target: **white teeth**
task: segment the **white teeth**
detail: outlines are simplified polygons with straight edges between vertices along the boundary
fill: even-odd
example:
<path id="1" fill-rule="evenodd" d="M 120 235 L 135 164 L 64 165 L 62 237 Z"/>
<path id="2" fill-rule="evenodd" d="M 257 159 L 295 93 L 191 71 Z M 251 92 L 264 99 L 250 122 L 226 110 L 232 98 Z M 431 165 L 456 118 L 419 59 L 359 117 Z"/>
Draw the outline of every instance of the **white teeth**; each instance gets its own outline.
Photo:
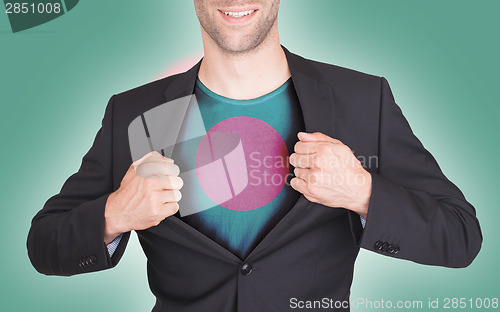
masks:
<path id="1" fill-rule="evenodd" d="M 236 18 L 240 18 L 251 14 L 256 11 L 254 10 L 247 10 L 249 11 L 237 12 L 223 12 L 225 15 L 230 16 Z"/>

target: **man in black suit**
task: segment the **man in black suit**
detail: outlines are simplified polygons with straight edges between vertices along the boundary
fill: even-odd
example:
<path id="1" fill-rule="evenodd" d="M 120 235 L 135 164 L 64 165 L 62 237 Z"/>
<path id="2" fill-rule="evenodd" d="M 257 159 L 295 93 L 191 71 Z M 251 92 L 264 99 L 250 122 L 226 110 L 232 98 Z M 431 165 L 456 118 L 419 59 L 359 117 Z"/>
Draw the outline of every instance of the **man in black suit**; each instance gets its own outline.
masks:
<path id="1" fill-rule="evenodd" d="M 136 231 L 148 260 L 149 283 L 157 301 L 153 311 L 289 311 L 298 302 L 320 302 L 318 309 L 347 310 L 354 263 L 360 247 L 389 256 L 425 264 L 464 268 L 471 263 L 480 249 L 482 237 L 473 206 L 466 201 L 459 189 L 444 176 L 433 157 L 416 138 L 395 102 L 386 79 L 301 58 L 280 45 L 277 24 L 279 0 L 253 1 L 195 0 L 195 8 L 200 22 L 205 55 L 201 61 L 185 73 L 165 78 L 113 96 L 109 102 L 99 131 L 79 170 L 66 181 L 60 193 L 49 199 L 41 211 L 34 217 L 28 238 L 28 252 L 33 265 L 39 272 L 50 275 L 72 275 L 112 268 L 120 261 L 132 230 Z M 261 115 L 268 124 L 273 122 L 283 138 L 295 176 L 277 197 L 266 204 L 278 203 L 273 206 L 253 207 L 250 198 L 260 197 L 260 193 L 253 194 L 229 209 L 223 202 L 206 211 L 219 211 L 216 216 L 199 213 L 184 217 L 180 216 L 182 171 L 176 163 L 186 160 L 151 152 L 138 159 L 131 156 L 130 125 L 139 118 L 146 124 L 147 111 L 193 94 L 197 94 L 204 121 L 218 118 L 232 109 L 244 110 L 243 106 L 230 106 L 222 112 L 217 112 L 218 105 L 258 103 L 243 101 L 266 100 L 286 93 L 280 112 L 288 112 L 281 120 L 274 114 Z M 224 235 L 220 228 L 231 229 L 230 220 L 239 220 L 237 230 L 246 229 L 236 244 L 232 235 Z M 248 205 L 255 211 L 273 210 L 267 216 L 246 214 L 244 219 L 239 219 Z M 257 137 L 258 146 L 272 141 L 266 137 Z M 252 114 L 275 109 L 268 106 Z M 293 138 L 286 129 L 294 129 Z M 272 188 L 259 188 L 264 193 Z M 376 159 L 375 164 L 363 160 Z"/>

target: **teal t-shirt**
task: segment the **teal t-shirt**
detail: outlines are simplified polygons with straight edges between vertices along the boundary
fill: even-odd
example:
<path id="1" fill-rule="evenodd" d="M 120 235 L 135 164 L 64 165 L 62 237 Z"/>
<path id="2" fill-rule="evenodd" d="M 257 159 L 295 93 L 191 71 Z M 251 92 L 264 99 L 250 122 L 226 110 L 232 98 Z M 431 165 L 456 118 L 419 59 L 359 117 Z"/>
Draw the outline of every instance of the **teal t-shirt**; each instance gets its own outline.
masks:
<path id="1" fill-rule="evenodd" d="M 230 157 L 219 163 L 226 172 L 237 171 L 239 174 L 228 174 L 227 179 L 232 182 L 226 193 L 218 188 L 214 196 L 198 193 L 184 191 L 179 205 L 188 204 L 195 205 L 197 200 L 210 207 L 199 212 L 182 217 L 182 220 L 242 259 L 246 258 L 250 252 L 273 228 L 293 206 L 301 195 L 288 184 L 292 171 L 288 163 L 288 157 L 293 151 L 294 145 L 297 141 L 297 133 L 304 130 L 303 117 L 298 99 L 291 78 L 279 88 L 258 98 L 247 100 L 235 100 L 218 95 L 211 91 L 198 79 L 194 91 L 205 129 L 210 134 L 213 129 L 222 129 L 226 132 L 233 130 L 237 135 L 220 139 L 228 147 L 226 152 L 236 155 L 243 155 L 248 168 L 243 168 Z M 199 161 L 200 145 L 203 140 L 198 139 L 177 149 L 173 154 L 174 161 L 179 165 L 181 172 L 194 167 L 194 163 Z M 215 134 L 207 138 L 209 143 L 215 146 L 217 138 Z M 228 202 L 214 200 L 217 196 L 231 198 Z M 204 185 L 205 192 L 214 192 L 210 185 Z M 189 190 L 200 185 L 185 185 L 183 189 Z M 183 200 L 186 192 L 193 197 L 189 201 Z M 214 147 L 209 148 L 214 158 Z M 225 174 L 220 179 L 226 179 Z"/>

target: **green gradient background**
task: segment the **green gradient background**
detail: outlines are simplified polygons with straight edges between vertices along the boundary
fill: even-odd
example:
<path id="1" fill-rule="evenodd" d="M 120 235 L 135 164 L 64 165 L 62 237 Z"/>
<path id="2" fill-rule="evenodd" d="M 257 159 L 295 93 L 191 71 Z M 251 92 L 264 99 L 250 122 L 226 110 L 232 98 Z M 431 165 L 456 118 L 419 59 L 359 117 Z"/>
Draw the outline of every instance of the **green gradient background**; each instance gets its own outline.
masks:
<path id="1" fill-rule="evenodd" d="M 0 260 L 0 311 L 150 311 L 155 301 L 147 286 L 145 258 L 134 234 L 122 261 L 112 270 L 71 277 L 48 277 L 37 273 L 29 263 L 25 243 L 31 219 L 49 197 L 58 192 L 66 178 L 78 169 L 82 157 L 89 148 L 100 125 L 106 103 L 111 95 L 154 80 L 180 61 L 201 55 L 202 45 L 192 0 L 129 2 L 108 0 L 104 1 L 82 1 L 71 12 L 42 26 L 16 34 L 11 33 L 6 14 L 0 11 L 0 76 L 2 164 L 0 226 L 1 253 Z M 468 200 L 474 204 L 483 229 L 484 241 L 482 251 L 470 267 L 460 270 L 426 266 L 389 258 L 362 250 L 357 262 L 351 296 L 379 300 L 423 300 L 448 297 L 500 297 L 498 283 L 499 231 L 498 185 L 499 125 L 500 109 L 498 104 L 500 53 L 498 16 L 500 0 L 464 1 L 453 0 L 413 1 L 393 0 L 339 1 L 283 0 L 280 15 L 281 42 L 292 51 L 306 57 L 386 77 L 390 83 L 396 98 L 416 134 L 437 159 L 446 175 L 462 189 Z"/>

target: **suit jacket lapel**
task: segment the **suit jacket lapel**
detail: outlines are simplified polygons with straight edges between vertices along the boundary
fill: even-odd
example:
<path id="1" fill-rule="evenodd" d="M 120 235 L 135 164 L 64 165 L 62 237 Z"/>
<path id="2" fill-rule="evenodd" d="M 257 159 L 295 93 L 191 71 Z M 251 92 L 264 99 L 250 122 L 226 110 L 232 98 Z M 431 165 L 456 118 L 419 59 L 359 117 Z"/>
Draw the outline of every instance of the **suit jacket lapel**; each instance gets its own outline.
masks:
<path id="1" fill-rule="evenodd" d="M 194 91 L 194 88 L 199 69 L 202 61 L 202 59 L 190 69 L 184 73 L 178 74 L 176 78 L 172 82 L 164 91 L 165 98 L 165 102 L 172 101 L 185 96 L 192 95 Z"/>
<path id="2" fill-rule="evenodd" d="M 300 103 L 304 119 L 305 127 L 307 132 L 322 132 L 334 137 L 335 121 L 335 104 L 331 88 L 326 84 L 322 83 L 322 79 L 321 75 L 317 70 L 310 66 L 306 60 L 299 56 L 290 52 L 283 46 L 287 58 L 293 81 Z"/>

